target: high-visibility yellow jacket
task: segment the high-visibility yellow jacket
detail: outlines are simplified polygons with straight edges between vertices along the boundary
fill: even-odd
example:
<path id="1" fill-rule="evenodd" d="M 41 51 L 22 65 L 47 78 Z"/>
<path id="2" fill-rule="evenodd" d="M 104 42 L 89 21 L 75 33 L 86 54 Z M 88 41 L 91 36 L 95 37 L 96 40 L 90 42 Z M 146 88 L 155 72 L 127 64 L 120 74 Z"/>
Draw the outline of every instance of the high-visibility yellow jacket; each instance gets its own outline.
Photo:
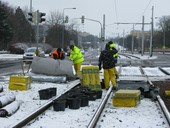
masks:
<path id="1" fill-rule="evenodd" d="M 69 59 L 73 61 L 74 64 L 80 63 L 84 61 L 84 58 L 79 48 L 74 45 L 74 46 L 73 50 L 71 50 Z"/>
<path id="2" fill-rule="evenodd" d="M 110 44 L 110 50 L 113 48 L 117 49 L 116 48 L 116 47 L 114 43 Z M 113 56 L 117 58 L 118 56 L 118 52 L 113 55 Z"/>

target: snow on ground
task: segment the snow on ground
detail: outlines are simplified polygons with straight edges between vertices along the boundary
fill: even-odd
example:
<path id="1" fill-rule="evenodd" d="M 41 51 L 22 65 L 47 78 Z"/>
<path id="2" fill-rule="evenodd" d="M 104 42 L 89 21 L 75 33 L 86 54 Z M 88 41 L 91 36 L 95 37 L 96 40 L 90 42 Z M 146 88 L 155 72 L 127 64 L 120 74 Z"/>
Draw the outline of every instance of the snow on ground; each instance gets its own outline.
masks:
<path id="1" fill-rule="evenodd" d="M 120 75 L 125 76 L 142 76 L 142 74 L 139 67 L 122 67 L 121 70 Z"/>
<path id="2" fill-rule="evenodd" d="M 99 120 L 100 120 L 96 127 L 99 128 L 106 128 L 105 126 L 107 126 L 107 128 L 118 128 L 116 127 L 123 128 L 168 128 L 167 121 L 166 123 L 164 116 L 163 116 L 160 108 L 159 108 L 157 103 L 152 101 L 149 99 L 142 99 L 140 104 L 135 107 L 114 107 L 112 106 L 112 102 L 110 99 L 109 101 L 106 106 L 106 107 Z"/>
<path id="3" fill-rule="evenodd" d="M 168 128 L 165 118 L 164 119 L 163 114 L 155 103 L 148 99 L 143 99 L 140 104 L 136 107 L 129 108 L 119 107 L 115 107 L 111 104 L 112 100 L 110 96 L 105 112 L 104 110 L 104 115 L 102 115 L 103 124 L 101 120 L 102 128 L 109 128 L 118 126 L 121 128 L 127 127 L 132 128 L 132 126 L 134 127 L 149 128 L 153 126 L 153 128 Z M 92 117 L 101 101 L 101 99 L 97 99 L 97 100 L 89 102 L 89 106 L 85 107 L 81 107 L 80 109 L 74 110 L 67 108 L 63 111 L 59 112 L 54 111 L 52 106 L 47 112 L 46 112 L 37 119 L 35 123 L 31 123 L 30 125 L 26 126 L 26 128 L 55 128 L 59 126 L 61 127 L 68 128 L 86 128 L 89 122 L 89 119 Z M 41 105 L 47 102 L 45 101 L 47 100 L 39 100 L 39 97 L 38 90 L 47 88 L 52 87 L 57 87 L 57 95 L 59 95 L 71 85 L 69 83 L 65 84 L 47 83 L 43 83 L 33 82 L 31 85 L 31 89 L 26 91 L 12 91 L 8 89 L 8 81 L 4 82 L 0 82 L 0 85 L 3 85 L 4 89 L 4 93 L 3 91 L 1 95 L 8 95 L 6 94 L 14 95 L 16 96 L 16 100 L 23 101 L 21 105 L 19 110 L 13 115 L 9 117 L 5 118 L 0 118 L 0 122 L 4 122 L 1 125 L 2 128 L 7 128 L 14 124 L 20 119 L 24 118 L 27 115 L 32 112 Z M 103 98 L 104 96 L 106 92 L 107 91 L 103 90 Z M 141 124 L 146 123 L 145 126 Z"/>
<path id="4" fill-rule="evenodd" d="M 144 70 L 144 71 L 147 76 L 165 76 L 163 77 L 168 76 L 160 70 L 159 69 L 158 67 L 150 68 L 152 67 L 147 67 L 142 69 Z"/>
<path id="5" fill-rule="evenodd" d="M 166 72 L 170 74 L 170 67 L 162 67 L 162 69 L 166 71 Z"/>
<path id="6" fill-rule="evenodd" d="M 157 103 L 152 101 L 148 99 L 142 99 L 139 105 L 135 107 L 128 108 L 124 107 L 114 107 L 112 104 L 112 95 L 111 95 L 104 111 L 100 119 L 100 123 L 96 127 L 107 128 L 117 127 L 124 128 L 169 128 L 163 114 L 157 104 Z M 60 83 L 62 84 L 57 83 L 35 82 L 31 83 L 31 89 L 26 91 L 12 91 L 8 89 L 9 76 L 3 76 L 0 82 L 0 85 L 4 87 L 4 91 L 0 93 L 0 96 L 7 95 L 15 95 L 17 101 L 23 101 L 18 111 L 11 116 L 4 118 L 0 118 L 1 125 L 0 127 L 5 128 L 9 128 L 13 124 L 17 122 L 18 120 L 23 118 L 32 112 L 42 104 L 46 103 L 46 100 L 39 100 L 38 90 L 47 88 L 52 87 L 57 87 L 57 95 L 59 95 L 72 85 L 68 83 Z M 89 102 L 89 106 L 85 107 L 81 107 L 80 109 L 74 110 L 67 108 L 66 107 L 65 111 L 59 112 L 54 111 L 52 107 L 46 112 L 42 115 L 40 115 L 36 122 L 30 124 L 25 128 L 54 128 L 58 127 L 69 128 L 86 128 L 89 122 L 88 121 L 93 115 L 98 106 L 102 99 L 97 99 L 97 100 Z M 122 70 L 122 75 L 128 74 L 129 78 L 135 75 L 141 75 L 137 67 L 127 67 Z M 163 77 L 166 75 L 159 72 L 158 68 L 154 68 L 150 69 L 145 67 L 145 73 L 151 76 L 153 75 L 159 77 Z M 107 91 L 103 90 L 103 98 L 106 92 Z M 2 56 L 0 53 L 0 58 L 4 59 Z M 11 59 L 12 57 L 11 53 L 10 55 Z M 6 60 L 7 54 L 5 58 Z"/>
<path id="7" fill-rule="evenodd" d="M 0 54 L 0 60 L 4 61 L 5 60 L 11 60 L 22 59 L 23 57 L 23 55 L 19 54 Z"/>

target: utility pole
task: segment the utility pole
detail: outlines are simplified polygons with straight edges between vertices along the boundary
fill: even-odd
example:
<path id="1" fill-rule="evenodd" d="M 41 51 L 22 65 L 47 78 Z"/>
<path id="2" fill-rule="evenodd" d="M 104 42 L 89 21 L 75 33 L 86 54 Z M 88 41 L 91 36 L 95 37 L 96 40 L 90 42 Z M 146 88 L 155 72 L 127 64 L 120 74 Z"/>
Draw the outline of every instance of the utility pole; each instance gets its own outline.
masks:
<path id="1" fill-rule="evenodd" d="M 30 0 L 30 13 L 32 13 L 32 0 Z"/>
<path id="2" fill-rule="evenodd" d="M 118 22 L 114 24 L 132 24 L 134 26 L 134 25 L 137 25 L 137 24 L 142 25 L 143 24 L 143 25 L 146 25 L 149 24 L 150 25 L 151 23 L 121 23 L 121 22 Z M 132 47 L 133 49 L 131 49 L 131 51 L 133 53 L 133 49 L 134 49 L 134 43 L 133 43 L 133 39 L 132 39 Z M 134 28 L 133 28 L 134 29 Z M 133 38 L 133 37 L 132 38 Z"/>
<path id="3" fill-rule="evenodd" d="M 105 40 L 105 15 L 103 15 L 103 34 L 102 35 Z"/>
<path id="4" fill-rule="evenodd" d="M 142 47 L 141 54 L 143 57 L 144 51 L 144 15 L 142 18 Z"/>
<path id="5" fill-rule="evenodd" d="M 119 32 L 118 35 L 118 52 L 120 50 L 119 47 L 120 43 L 119 42 Z"/>
<path id="6" fill-rule="evenodd" d="M 133 25 L 133 30 L 132 37 L 132 41 L 131 52 L 133 55 L 134 51 L 134 23 Z"/>
<path id="7" fill-rule="evenodd" d="M 125 33 L 123 29 L 123 54 L 124 52 L 124 33 Z"/>
<path id="8" fill-rule="evenodd" d="M 105 39 L 105 15 L 103 15 L 103 30 L 100 31 L 102 32 L 101 35 L 102 38 L 101 43 L 101 50 L 104 50 L 105 44 L 104 45 Z"/>
<path id="9" fill-rule="evenodd" d="M 151 25 L 151 30 L 150 43 L 150 57 L 152 57 L 153 51 L 153 15 L 154 7 L 152 5 L 152 12 Z"/>

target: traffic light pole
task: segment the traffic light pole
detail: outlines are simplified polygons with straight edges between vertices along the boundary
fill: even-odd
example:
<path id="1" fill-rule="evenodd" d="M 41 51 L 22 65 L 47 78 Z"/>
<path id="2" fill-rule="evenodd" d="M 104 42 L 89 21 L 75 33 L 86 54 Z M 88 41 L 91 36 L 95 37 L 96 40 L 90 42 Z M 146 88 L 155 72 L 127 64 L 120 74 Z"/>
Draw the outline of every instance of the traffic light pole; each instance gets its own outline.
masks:
<path id="1" fill-rule="evenodd" d="M 98 22 L 100 24 L 101 28 L 101 36 L 100 41 L 101 41 L 103 36 L 103 32 L 102 23 L 100 21 L 92 19 L 87 18 L 83 18 L 90 21 Z M 102 50 L 102 45 L 101 47 L 101 52 Z"/>
<path id="2" fill-rule="evenodd" d="M 64 34 L 65 28 L 64 15 L 64 11 L 67 9 L 77 9 L 75 8 L 64 8 L 63 11 L 62 18 L 63 22 L 62 26 L 63 24 L 62 29 L 62 47 L 64 50 Z"/>
<path id="3" fill-rule="evenodd" d="M 36 17 L 37 17 L 36 24 L 36 42 L 37 46 L 36 51 L 36 56 L 38 56 L 38 50 L 39 36 L 39 24 L 38 20 L 39 10 L 37 10 Z"/>
<path id="4" fill-rule="evenodd" d="M 101 40 L 103 35 L 102 23 L 99 21 L 93 19 L 85 18 L 84 19 L 91 21 L 98 22 L 100 24 L 101 28 Z"/>
<path id="5" fill-rule="evenodd" d="M 84 19 L 92 21 L 97 22 L 100 24 L 101 28 L 101 37 L 102 39 L 102 34 L 103 36 L 102 32 L 103 34 L 102 29 L 102 23 L 99 21 L 93 19 L 85 18 Z"/>
<path id="6" fill-rule="evenodd" d="M 46 19 L 41 17 L 47 15 L 44 13 L 39 12 L 39 10 L 36 10 L 38 11 L 28 13 L 29 17 L 30 15 L 31 17 L 27 19 L 32 22 L 36 25 L 36 45 L 37 43 L 36 52 L 36 56 L 40 55 L 39 54 L 38 46 L 39 40 L 39 23 L 44 22 L 42 21 L 46 21 L 44 20 Z"/>

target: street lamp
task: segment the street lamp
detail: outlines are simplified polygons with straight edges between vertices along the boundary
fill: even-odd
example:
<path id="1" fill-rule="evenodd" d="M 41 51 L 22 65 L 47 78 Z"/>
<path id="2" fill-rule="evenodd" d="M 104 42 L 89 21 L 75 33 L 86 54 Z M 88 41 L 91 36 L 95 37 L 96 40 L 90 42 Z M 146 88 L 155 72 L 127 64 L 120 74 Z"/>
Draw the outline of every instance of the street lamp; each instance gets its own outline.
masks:
<path id="1" fill-rule="evenodd" d="M 64 50 L 64 31 L 65 27 L 64 18 L 64 11 L 67 9 L 77 9 L 75 8 L 64 8 L 63 11 L 63 23 L 62 36 L 62 47 Z"/>

